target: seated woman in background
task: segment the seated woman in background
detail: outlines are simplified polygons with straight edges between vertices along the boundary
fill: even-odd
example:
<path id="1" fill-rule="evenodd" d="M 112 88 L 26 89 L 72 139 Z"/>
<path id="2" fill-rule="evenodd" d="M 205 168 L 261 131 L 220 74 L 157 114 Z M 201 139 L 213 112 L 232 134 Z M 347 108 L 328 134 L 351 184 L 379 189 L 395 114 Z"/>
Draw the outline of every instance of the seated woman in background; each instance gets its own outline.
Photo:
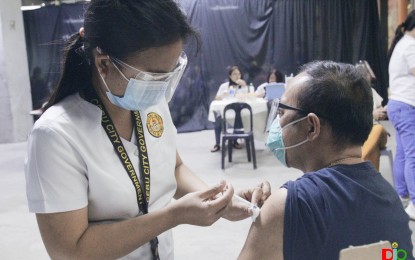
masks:
<path id="1" fill-rule="evenodd" d="M 248 93 L 248 87 L 246 83 L 242 78 L 242 75 L 240 70 L 237 66 L 233 66 L 228 69 L 228 82 L 225 82 L 221 84 L 216 95 L 215 100 L 220 100 L 228 96 L 229 96 L 229 91 L 232 87 L 235 91 L 236 94 L 237 92 L 244 93 Z"/>
<path id="2" fill-rule="evenodd" d="M 228 71 L 228 82 L 221 84 L 216 95 L 215 100 L 220 100 L 229 96 L 230 95 L 229 90 L 233 89 L 236 92 L 244 93 L 248 93 L 248 87 L 246 83 L 242 78 L 241 70 L 236 66 L 232 66 Z M 215 118 L 215 140 L 216 142 L 214 146 L 211 150 L 211 152 L 216 152 L 220 150 L 220 140 L 222 125 L 222 117 L 220 112 L 214 110 Z M 235 142 L 234 144 L 234 148 L 239 149 L 243 148 L 239 143 Z"/>
<path id="3" fill-rule="evenodd" d="M 370 82 L 372 88 L 373 106 L 373 121 L 374 123 L 370 133 L 367 139 L 364 143 L 362 147 L 362 160 L 371 161 L 376 170 L 379 171 L 380 162 L 380 151 L 386 147 L 387 137 L 387 131 L 382 125 L 378 123 L 378 120 L 385 120 L 387 116 L 386 109 L 382 105 L 383 98 L 379 95 L 373 87 L 376 81 L 376 77 L 369 65 L 366 61 L 360 61 L 356 64 L 356 68 L 361 69 L 366 73 L 368 81 Z"/>
<path id="4" fill-rule="evenodd" d="M 259 86 L 255 92 L 256 96 L 261 98 L 265 97 L 266 91 L 266 89 L 265 88 L 268 83 L 277 82 L 275 83 L 284 82 L 284 78 L 282 73 L 279 71 L 275 69 L 272 69 L 269 73 L 267 77 L 267 82 L 264 83 Z"/>
<path id="5" fill-rule="evenodd" d="M 367 139 L 364 143 L 362 147 L 362 159 L 371 161 L 375 168 L 379 171 L 380 162 L 380 151 L 386 147 L 387 137 L 387 132 L 385 128 L 380 124 L 376 122 L 379 120 L 383 120 L 387 118 L 386 108 L 383 107 L 381 103 L 383 99 L 372 87 L 373 103 L 373 118 L 374 123 L 370 133 Z"/>

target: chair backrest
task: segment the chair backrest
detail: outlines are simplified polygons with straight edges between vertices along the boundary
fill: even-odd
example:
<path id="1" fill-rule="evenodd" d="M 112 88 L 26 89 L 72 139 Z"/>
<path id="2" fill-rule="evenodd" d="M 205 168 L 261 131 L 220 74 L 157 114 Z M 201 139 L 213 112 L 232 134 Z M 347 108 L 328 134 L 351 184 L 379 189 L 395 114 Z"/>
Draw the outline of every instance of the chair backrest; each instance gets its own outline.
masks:
<path id="1" fill-rule="evenodd" d="M 242 102 L 237 102 L 235 103 L 231 103 L 225 106 L 223 114 L 224 120 L 224 124 L 223 128 L 225 133 L 227 130 L 227 117 L 226 115 L 228 110 L 233 110 L 235 114 L 235 118 L 233 128 L 234 126 L 234 133 L 245 133 L 241 114 L 243 109 L 247 109 L 249 111 L 250 123 L 250 130 L 252 133 L 253 129 L 253 118 L 252 109 L 250 105 L 246 103 Z"/>
<path id="2" fill-rule="evenodd" d="M 339 260 L 357 260 L 378 259 L 383 259 L 381 254 L 386 254 L 388 258 L 386 259 L 391 259 L 391 245 L 389 241 L 381 241 L 379 242 L 365 245 L 357 246 L 351 246 L 348 248 L 341 250 L 339 254 Z"/>
<path id="3" fill-rule="evenodd" d="M 285 84 L 283 83 L 278 83 L 272 82 L 274 83 L 269 83 L 265 86 L 266 92 L 266 97 L 264 97 L 268 100 L 273 100 L 277 98 L 281 98 L 282 95 L 285 91 Z"/>

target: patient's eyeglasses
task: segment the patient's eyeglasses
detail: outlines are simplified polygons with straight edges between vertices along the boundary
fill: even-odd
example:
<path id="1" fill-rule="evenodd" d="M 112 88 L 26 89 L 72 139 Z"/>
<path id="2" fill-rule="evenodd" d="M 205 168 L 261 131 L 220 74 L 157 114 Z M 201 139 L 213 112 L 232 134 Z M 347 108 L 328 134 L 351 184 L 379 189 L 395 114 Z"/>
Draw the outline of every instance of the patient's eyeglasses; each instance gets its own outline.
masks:
<path id="1" fill-rule="evenodd" d="M 299 112 L 303 114 L 309 114 L 304 110 L 287 105 L 284 104 L 280 102 L 278 98 L 276 99 L 274 99 L 272 103 L 272 108 L 276 107 L 275 108 L 278 114 L 280 108 L 289 110 L 293 110 Z"/>
<path id="2" fill-rule="evenodd" d="M 267 121 L 266 130 L 268 132 L 271 126 L 271 125 L 279 113 L 280 111 L 279 112 L 280 107 L 282 109 L 293 110 L 298 112 L 301 114 L 306 115 L 310 113 L 304 110 L 297 108 L 281 103 L 279 99 L 277 98 L 272 101 L 271 107 Z M 318 116 L 324 119 L 328 120 L 327 117 L 314 113 Z"/>

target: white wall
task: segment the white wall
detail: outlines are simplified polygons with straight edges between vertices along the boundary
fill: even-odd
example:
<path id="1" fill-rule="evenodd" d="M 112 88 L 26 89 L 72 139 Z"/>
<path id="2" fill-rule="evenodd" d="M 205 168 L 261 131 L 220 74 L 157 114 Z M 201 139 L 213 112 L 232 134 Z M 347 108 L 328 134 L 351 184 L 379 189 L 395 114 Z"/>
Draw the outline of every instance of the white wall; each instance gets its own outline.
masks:
<path id="1" fill-rule="evenodd" d="M 32 107 L 30 87 L 30 80 L 28 68 L 22 13 L 20 9 L 20 1 L 12 0 L 1 0 L 0 3 L 0 143 L 7 143 L 25 141 L 33 123 L 33 118 L 28 114 Z"/>

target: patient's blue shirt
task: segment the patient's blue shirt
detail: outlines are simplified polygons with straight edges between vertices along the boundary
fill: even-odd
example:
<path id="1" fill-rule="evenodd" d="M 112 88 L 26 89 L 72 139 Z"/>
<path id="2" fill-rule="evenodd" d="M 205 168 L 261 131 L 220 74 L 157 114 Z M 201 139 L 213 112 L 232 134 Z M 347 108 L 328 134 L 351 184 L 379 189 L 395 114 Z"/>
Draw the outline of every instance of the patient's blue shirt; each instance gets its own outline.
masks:
<path id="1" fill-rule="evenodd" d="M 409 259 L 413 259 L 412 255 L 411 232 L 409 228 L 409 218 L 405 212 L 400 200 L 393 188 L 369 162 L 364 162 L 359 164 L 349 165 L 338 165 L 306 174 L 294 181 L 290 181 L 282 186 L 287 189 L 287 196 L 285 208 L 283 253 L 286 260 L 312 259 L 327 260 L 339 260 L 339 251 L 352 245 L 356 246 L 378 242 L 382 240 L 398 243 L 398 249 L 405 249 Z"/>

